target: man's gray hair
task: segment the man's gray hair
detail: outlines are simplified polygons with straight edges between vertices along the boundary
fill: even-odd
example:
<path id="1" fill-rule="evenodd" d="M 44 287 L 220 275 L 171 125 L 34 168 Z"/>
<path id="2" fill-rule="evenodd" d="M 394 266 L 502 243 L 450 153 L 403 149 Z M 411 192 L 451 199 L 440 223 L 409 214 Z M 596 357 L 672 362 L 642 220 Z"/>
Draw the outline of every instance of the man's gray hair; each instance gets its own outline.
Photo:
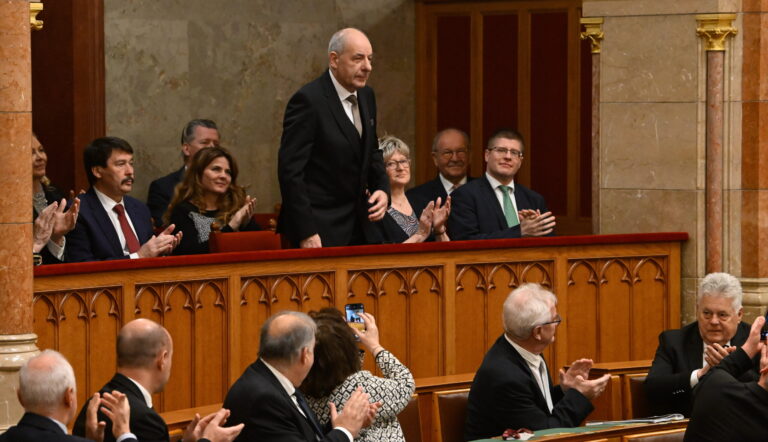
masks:
<path id="1" fill-rule="evenodd" d="M 282 311 L 267 319 L 261 329 L 260 338 L 259 357 L 270 361 L 281 362 L 287 364 L 292 364 L 300 357 L 302 348 L 309 347 L 315 337 L 317 328 L 316 324 L 309 316 L 304 313 L 295 311 Z M 270 327 L 273 321 L 282 316 L 292 316 L 298 319 L 290 328 L 279 334 L 270 334 Z"/>
<path id="2" fill-rule="evenodd" d="M 409 149 L 406 143 L 400 139 L 396 137 L 389 135 L 385 135 L 379 139 L 379 147 L 382 151 L 383 157 L 385 162 L 396 152 L 400 153 L 406 157 L 409 157 Z"/>
<path id="3" fill-rule="evenodd" d="M 367 37 L 367 35 L 362 31 L 356 28 L 345 28 L 335 32 L 332 36 L 329 41 L 328 48 L 328 54 L 334 52 L 340 55 L 344 51 L 346 40 L 346 30 L 354 29 L 360 32 Z"/>
<path id="4" fill-rule="evenodd" d="M 503 304 L 502 318 L 505 332 L 512 338 L 522 340 L 529 338 L 535 326 L 551 320 L 550 307 L 557 304 L 557 299 L 555 295 L 538 284 L 532 283 L 526 283 L 511 292 Z"/>
<path id="5" fill-rule="evenodd" d="M 56 409 L 62 401 L 62 397 L 69 388 L 76 390 L 75 376 L 71 366 L 63 355 L 53 350 L 45 350 L 38 355 L 28 360 L 21 368 L 19 375 L 19 397 L 25 409 L 50 412 Z"/>
<path id="6" fill-rule="evenodd" d="M 742 307 L 742 302 L 743 294 L 741 284 L 737 278 L 727 273 L 710 273 L 704 277 L 700 284 L 697 296 L 697 306 L 699 305 L 703 296 L 708 296 L 719 297 L 731 300 L 734 311 L 738 312 Z"/>
<path id="7" fill-rule="evenodd" d="M 470 140 L 468 134 L 464 131 L 457 128 L 445 128 L 437 133 L 433 139 L 432 148 L 432 152 L 436 154 L 438 147 L 438 143 L 441 137 L 445 134 L 449 132 L 456 132 L 460 134 L 463 138 L 465 142 L 466 148 L 468 151 L 470 148 Z"/>

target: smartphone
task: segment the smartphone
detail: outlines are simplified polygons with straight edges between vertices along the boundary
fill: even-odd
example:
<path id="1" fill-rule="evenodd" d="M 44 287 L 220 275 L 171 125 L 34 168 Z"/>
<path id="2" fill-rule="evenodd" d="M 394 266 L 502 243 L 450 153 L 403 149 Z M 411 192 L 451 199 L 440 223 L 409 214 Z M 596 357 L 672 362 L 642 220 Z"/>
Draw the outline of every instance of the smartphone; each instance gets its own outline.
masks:
<path id="1" fill-rule="evenodd" d="M 346 321 L 352 325 L 355 328 L 361 331 L 365 329 L 364 321 L 360 314 L 364 312 L 364 304 L 360 303 L 345 304 Z"/>
<path id="2" fill-rule="evenodd" d="M 765 322 L 761 330 L 760 336 L 760 340 L 763 341 L 767 341 L 768 339 L 768 310 L 765 315 Z"/>

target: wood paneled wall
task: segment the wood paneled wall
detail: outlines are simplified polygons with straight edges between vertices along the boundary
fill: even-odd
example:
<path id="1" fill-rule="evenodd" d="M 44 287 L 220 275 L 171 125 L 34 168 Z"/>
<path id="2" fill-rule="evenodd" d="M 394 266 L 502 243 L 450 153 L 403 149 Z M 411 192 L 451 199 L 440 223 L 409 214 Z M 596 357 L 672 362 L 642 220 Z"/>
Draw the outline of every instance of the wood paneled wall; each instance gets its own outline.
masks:
<path id="1" fill-rule="evenodd" d="M 602 362 L 652 358 L 659 331 L 680 326 L 680 244 L 686 234 L 649 234 L 585 237 L 485 241 L 327 249 L 309 252 L 300 250 L 212 255 L 205 257 L 158 258 L 137 262 L 66 264 L 36 271 L 34 299 L 34 329 L 39 337 L 38 347 L 57 349 L 66 355 L 76 371 L 80 401 L 107 381 L 115 371 L 115 340 L 120 326 L 136 317 L 150 318 L 164 325 L 174 338 L 173 372 L 165 393 L 156 396 L 157 409 L 167 411 L 221 402 L 229 386 L 257 356 L 259 327 L 269 315 L 284 309 L 305 311 L 331 306 L 342 309 L 347 302 L 361 302 L 378 320 L 383 345 L 409 366 L 416 378 L 476 371 L 486 350 L 501 333 L 501 307 L 507 293 L 524 282 L 536 282 L 552 289 L 559 299 L 559 310 L 564 318 L 556 340 L 545 356 L 554 369 L 583 356 Z"/>

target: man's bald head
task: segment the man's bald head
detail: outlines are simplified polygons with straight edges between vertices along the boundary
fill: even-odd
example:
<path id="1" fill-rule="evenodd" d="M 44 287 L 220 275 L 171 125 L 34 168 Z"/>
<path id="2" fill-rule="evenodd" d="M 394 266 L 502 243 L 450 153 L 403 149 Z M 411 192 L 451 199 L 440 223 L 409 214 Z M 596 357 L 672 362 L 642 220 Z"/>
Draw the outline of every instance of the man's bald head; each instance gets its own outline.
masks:
<path id="1" fill-rule="evenodd" d="M 64 356 L 53 350 L 47 350 L 28 360 L 21 368 L 19 375 L 19 385 L 18 396 L 24 410 L 47 416 L 61 406 L 64 402 L 64 397 L 68 390 L 75 391 L 76 387 L 73 369 Z"/>
<path id="2" fill-rule="evenodd" d="M 289 311 L 282 311 L 269 318 L 262 326 L 260 340 L 259 357 L 269 361 L 287 364 L 293 364 L 301 354 L 301 350 L 313 344 L 316 331 L 316 324 L 309 316 L 301 312 Z"/>
<path id="3" fill-rule="evenodd" d="M 136 319 L 125 325 L 119 332 L 117 340 L 117 364 L 119 368 L 143 368 L 151 366 L 161 351 L 165 349 L 170 350 L 172 345 L 170 335 L 165 328 L 151 320 L 145 319 Z"/>

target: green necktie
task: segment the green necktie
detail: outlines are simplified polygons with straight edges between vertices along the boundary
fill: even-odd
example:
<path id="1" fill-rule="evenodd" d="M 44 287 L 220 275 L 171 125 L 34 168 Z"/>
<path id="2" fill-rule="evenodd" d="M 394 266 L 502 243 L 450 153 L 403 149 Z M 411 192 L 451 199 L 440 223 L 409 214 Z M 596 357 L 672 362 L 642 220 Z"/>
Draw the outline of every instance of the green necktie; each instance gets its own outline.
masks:
<path id="1" fill-rule="evenodd" d="M 503 209 L 507 223 L 508 227 L 514 227 L 519 225 L 519 219 L 516 211 L 513 204 L 510 196 L 510 192 L 511 188 L 509 186 L 501 185 L 500 184 L 499 188 L 502 192 L 503 198 Z"/>

